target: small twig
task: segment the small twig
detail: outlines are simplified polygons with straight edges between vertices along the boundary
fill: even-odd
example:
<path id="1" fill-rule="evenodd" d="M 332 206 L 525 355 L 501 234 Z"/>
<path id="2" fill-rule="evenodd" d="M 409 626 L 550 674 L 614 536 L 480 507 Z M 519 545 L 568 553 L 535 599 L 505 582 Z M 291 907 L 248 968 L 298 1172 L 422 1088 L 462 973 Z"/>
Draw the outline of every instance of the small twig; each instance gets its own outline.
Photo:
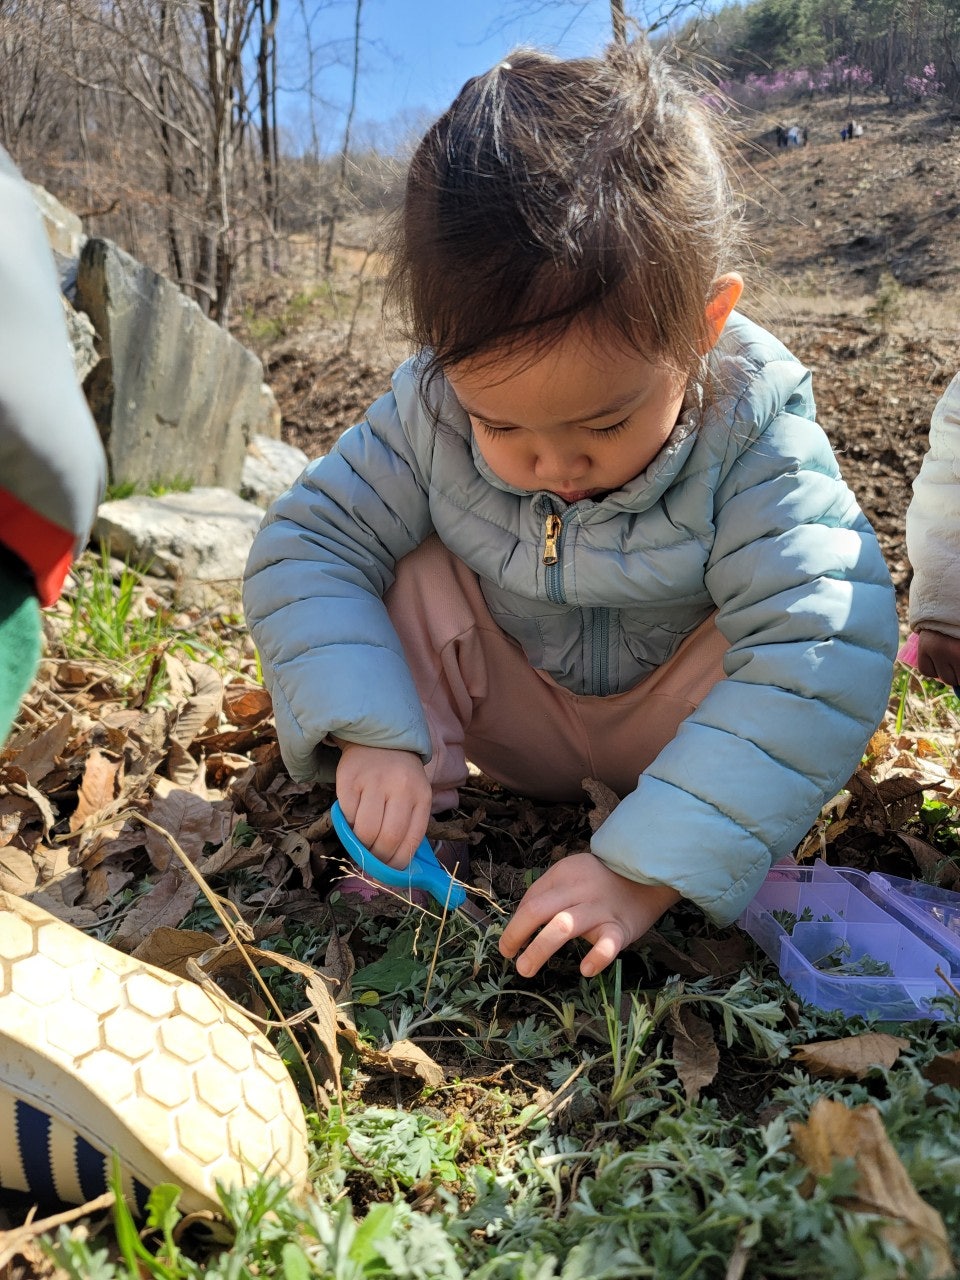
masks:
<path id="1" fill-rule="evenodd" d="M 960 998 L 960 989 L 955 985 L 944 971 L 940 965 L 936 965 L 935 973 L 946 985 L 954 995 Z"/>
<path id="2" fill-rule="evenodd" d="M 508 1141 L 514 1138 L 534 1121 L 544 1116 L 548 1116 L 550 1109 L 591 1062 L 584 1058 L 570 1073 L 558 1088 L 543 1102 L 538 1105 L 535 1111 L 503 1134 L 505 1140 Z"/>
<path id="3" fill-rule="evenodd" d="M 743 1244 L 743 1227 L 738 1234 L 733 1251 L 729 1259 L 724 1280 L 741 1280 L 745 1273 L 752 1254 L 752 1248 Z"/>
<path id="4" fill-rule="evenodd" d="M 10 1260 L 23 1250 L 23 1246 L 38 1236 L 46 1234 L 57 1227 L 111 1208 L 115 1202 L 115 1195 L 111 1190 L 82 1205 L 42 1219 L 33 1219 L 30 1215 L 23 1225 L 8 1231 L 0 1232 L 0 1268 L 4 1268 Z"/>

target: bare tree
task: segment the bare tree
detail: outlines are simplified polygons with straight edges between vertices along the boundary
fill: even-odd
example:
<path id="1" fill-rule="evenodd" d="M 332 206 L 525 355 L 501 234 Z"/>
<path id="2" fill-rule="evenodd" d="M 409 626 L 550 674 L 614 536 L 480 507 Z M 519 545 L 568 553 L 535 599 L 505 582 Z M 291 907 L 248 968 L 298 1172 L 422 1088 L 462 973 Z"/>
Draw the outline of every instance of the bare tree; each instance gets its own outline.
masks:
<path id="1" fill-rule="evenodd" d="M 361 28 L 362 0 L 355 0 L 354 23 L 353 57 L 350 100 L 339 158 L 337 181 L 332 206 L 330 210 L 324 256 L 324 269 L 328 274 L 332 268 L 332 257 L 337 224 L 341 216 L 346 188 L 347 167 L 350 153 L 351 131 L 355 114 L 359 79 L 359 63 Z"/>

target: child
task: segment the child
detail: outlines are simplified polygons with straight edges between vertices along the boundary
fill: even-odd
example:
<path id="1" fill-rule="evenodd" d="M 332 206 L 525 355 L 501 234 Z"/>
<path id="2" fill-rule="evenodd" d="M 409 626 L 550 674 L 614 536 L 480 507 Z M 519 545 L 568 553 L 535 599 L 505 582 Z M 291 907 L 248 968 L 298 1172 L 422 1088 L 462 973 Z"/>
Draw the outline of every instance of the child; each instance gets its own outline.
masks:
<path id="1" fill-rule="evenodd" d="M 728 267 L 737 212 L 705 109 L 663 62 L 638 45 L 571 62 L 523 50 L 469 83 L 421 142 L 410 170 L 391 277 L 420 353 L 396 371 L 392 389 L 267 514 L 249 558 L 244 603 L 272 695 L 284 761 L 295 779 L 336 778 L 337 797 L 360 839 L 391 865 L 406 865 L 433 812 L 451 806 L 466 775 L 465 756 L 503 785 L 544 800 L 576 800 L 591 775 L 624 797 L 584 852 L 555 863 L 527 890 L 499 946 L 530 977 L 562 944 L 580 935 L 591 944 L 580 971 L 594 976 L 683 896 L 720 924 L 735 920 L 759 887 L 772 860 L 789 852 L 855 766 L 887 703 L 897 631 L 893 592 L 874 534 L 844 483 L 815 415 L 808 373 L 776 340 L 733 310 L 743 283 Z"/>
<path id="2" fill-rule="evenodd" d="M 907 551 L 914 573 L 910 589 L 909 622 L 914 633 L 901 653 L 904 660 L 914 662 L 921 673 L 954 687 L 960 686 L 960 501 L 957 494 L 960 483 L 960 374 L 956 375 L 933 411 L 929 436 L 929 448 L 913 485 L 913 496 L 906 515 Z"/>

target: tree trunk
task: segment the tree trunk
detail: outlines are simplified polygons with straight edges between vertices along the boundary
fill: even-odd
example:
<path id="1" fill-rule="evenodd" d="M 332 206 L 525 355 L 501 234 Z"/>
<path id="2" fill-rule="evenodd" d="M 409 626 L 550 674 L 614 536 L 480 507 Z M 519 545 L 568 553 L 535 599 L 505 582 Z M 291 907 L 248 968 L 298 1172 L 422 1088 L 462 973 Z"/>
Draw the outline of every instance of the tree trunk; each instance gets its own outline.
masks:
<path id="1" fill-rule="evenodd" d="M 355 0 L 354 44 L 351 95 L 340 156 L 338 175 L 333 202 L 330 213 L 324 257 L 324 270 L 328 275 L 332 269 L 332 258 L 336 227 L 340 217 L 346 184 L 346 175 L 350 144 L 351 129 L 356 107 L 359 73 L 359 58 L 362 0 Z"/>

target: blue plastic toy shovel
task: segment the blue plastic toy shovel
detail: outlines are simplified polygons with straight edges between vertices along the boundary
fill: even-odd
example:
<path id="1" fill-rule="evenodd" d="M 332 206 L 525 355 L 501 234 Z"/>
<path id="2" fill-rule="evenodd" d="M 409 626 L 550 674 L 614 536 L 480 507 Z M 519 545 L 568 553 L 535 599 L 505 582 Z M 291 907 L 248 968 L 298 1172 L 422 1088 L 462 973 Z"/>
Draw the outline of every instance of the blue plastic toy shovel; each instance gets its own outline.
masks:
<path id="1" fill-rule="evenodd" d="M 335 831 L 350 857 L 367 879 L 403 892 L 418 889 L 425 891 L 444 910 L 459 911 L 476 926 L 485 929 L 493 923 L 490 917 L 468 900 L 465 888 L 440 864 L 432 847 L 426 837 L 418 846 L 411 861 L 405 868 L 396 869 L 379 860 L 358 839 L 344 816 L 339 803 L 335 801 L 331 809 L 331 817 Z"/>

